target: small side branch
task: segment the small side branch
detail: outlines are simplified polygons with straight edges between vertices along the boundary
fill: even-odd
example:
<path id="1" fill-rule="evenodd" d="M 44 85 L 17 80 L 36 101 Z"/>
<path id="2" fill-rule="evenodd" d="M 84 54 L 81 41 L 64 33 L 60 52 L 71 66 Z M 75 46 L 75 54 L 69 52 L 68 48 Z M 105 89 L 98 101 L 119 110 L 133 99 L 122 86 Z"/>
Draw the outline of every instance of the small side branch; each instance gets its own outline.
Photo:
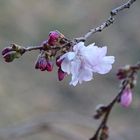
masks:
<path id="1" fill-rule="evenodd" d="M 103 117 L 101 122 L 98 128 L 93 136 L 90 140 L 107 140 L 109 136 L 109 128 L 107 124 L 109 117 L 110 114 L 113 108 L 116 103 L 120 103 L 121 101 L 121 97 L 124 92 L 126 89 L 127 88 L 133 89 L 136 84 L 137 76 L 137 74 L 140 69 L 140 62 L 136 63 L 138 64 L 132 66 L 128 66 L 128 65 L 119 70 L 117 74 L 118 77 L 121 81 L 121 88 L 119 92 L 115 98 L 106 106 L 102 106 L 97 110 L 97 114 L 95 114 L 94 118 L 97 119 L 101 119 L 99 118 Z"/>

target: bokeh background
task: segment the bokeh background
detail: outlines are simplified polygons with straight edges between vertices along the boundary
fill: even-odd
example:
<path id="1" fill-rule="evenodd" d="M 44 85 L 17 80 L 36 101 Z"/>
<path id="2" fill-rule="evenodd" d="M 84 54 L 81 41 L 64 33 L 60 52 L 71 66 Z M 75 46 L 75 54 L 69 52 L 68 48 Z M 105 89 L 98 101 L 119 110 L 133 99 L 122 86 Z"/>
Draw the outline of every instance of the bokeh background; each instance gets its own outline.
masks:
<path id="1" fill-rule="evenodd" d="M 12 127 L 6 132 L 11 131 L 14 125 L 21 127 L 26 123 L 30 123 L 33 119 L 42 117 L 47 118 L 51 126 L 56 129 L 22 137 L 22 140 L 68 140 L 74 137 L 87 140 L 91 137 L 99 124 L 99 122 L 92 119 L 97 104 L 106 104 L 112 100 L 119 90 L 119 82 L 117 79 L 115 74 L 118 68 L 127 64 L 135 64 L 140 58 L 140 1 L 137 1 L 130 9 L 122 12 L 118 15 L 115 23 L 100 33 L 98 33 L 91 37 L 86 43 L 88 44 L 94 42 L 99 46 L 108 45 L 108 54 L 116 56 L 116 61 L 111 72 L 106 75 L 95 75 L 94 80 L 75 87 L 69 86 L 70 77 L 65 78 L 61 83 L 57 79 L 57 69 L 50 73 L 38 71 L 34 69 L 34 63 L 39 52 L 31 52 L 27 53 L 21 58 L 9 64 L 5 63 L 1 56 L 0 65 L 0 131 Z M 23 46 L 34 45 L 38 45 L 47 38 L 49 32 L 57 29 L 70 39 L 81 36 L 86 33 L 89 29 L 98 26 L 108 18 L 110 10 L 127 1 L 125 0 L 39 0 L 0 0 L 0 48 L 1 50 L 6 46 L 13 42 Z M 115 106 L 109 122 L 110 128 L 110 139 L 117 140 L 126 140 L 139 139 L 140 123 L 140 81 L 134 91 L 134 96 L 132 105 L 128 108 L 124 108 L 119 105 Z"/>

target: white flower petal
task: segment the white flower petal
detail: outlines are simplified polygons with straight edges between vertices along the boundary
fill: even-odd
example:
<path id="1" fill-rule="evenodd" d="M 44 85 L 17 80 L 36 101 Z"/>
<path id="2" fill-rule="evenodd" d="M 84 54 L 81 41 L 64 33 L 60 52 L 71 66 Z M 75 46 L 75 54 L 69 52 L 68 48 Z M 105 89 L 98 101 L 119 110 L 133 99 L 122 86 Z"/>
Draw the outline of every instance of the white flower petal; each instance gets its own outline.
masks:
<path id="1" fill-rule="evenodd" d="M 69 84 L 75 86 L 78 84 L 78 79 L 74 79 L 76 80 L 72 80 Z"/>
<path id="2" fill-rule="evenodd" d="M 84 42 L 80 42 L 74 46 L 73 49 L 76 53 L 82 48 L 85 47 L 84 44 Z"/>
<path id="3" fill-rule="evenodd" d="M 62 62 L 61 67 L 62 71 L 67 72 L 65 73 L 70 74 L 71 70 L 71 63 L 64 59 Z"/>
<path id="4" fill-rule="evenodd" d="M 93 79 L 93 74 L 91 70 L 87 68 L 83 69 L 82 68 L 79 74 L 79 82 L 81 85 L 82 81 L 89 81 Z"/>
<path id="5" fill-rule="evenodd" d="M 98 73 L 101 74 L 105 74 L 109 72 L 112 68 L 112 65 L 107 64 L 109 65 L 105 64 L 101 64 L 97 66 L 96 66 L 93 71 Z"/>
<path id="6" fill-rule="evenodd" d="M 71 63 L 71 70 L 72 78 L 70 84 L 72 85 L 76 85 L 78 82 L 79 70 L 81 66 L 81 64 L 80 60 L 76 59 L 78 60 L 76 60 L 72 62 Z"/>
<path id="7" fill-rule="evenodd" d="M 64 59 L 68 61 L 69 61 L 73 60 L 76 55 L 75 52 L 69 52 L 64 54 L 56 61 L 60 61 Z"/>
<path id="8" fill-rule="evenodd" d="M 105 56 L 103 59 L 105 63 L 112 64 L 115 62 L 115 57 L 113 56 Z"/>
<path id="9" fill-rule="evenodd" d="M 100 57 L 104 57 L 107 53 L 107 47 L 105 46 L 101 48 L 99 48 L 99 53 Z"/>
<path id="10" fill-rule="evenodd" d="M 68 52 L 66 58 L 69 62 L 70 61 L 73 60 L 76 55 L 74 52 Z"/>
<path id="11" fill-rule="evenodd" d="M 95 43 L 93 43 L 89 45 L 86 47 L 91 48 L 95 46 Z"/>
<path id="12" fill-rule="evenodd" d="M 115 57 L 113 56 L 107 56 L 103 58 L 102 61 L 95 66 L 93 68 L 93 72 L 96 72 L 100 74 L 105 74 L 109 72 L 112 68 L 112 65 L 110 64 L 113 64 L 115 60 Z"/>

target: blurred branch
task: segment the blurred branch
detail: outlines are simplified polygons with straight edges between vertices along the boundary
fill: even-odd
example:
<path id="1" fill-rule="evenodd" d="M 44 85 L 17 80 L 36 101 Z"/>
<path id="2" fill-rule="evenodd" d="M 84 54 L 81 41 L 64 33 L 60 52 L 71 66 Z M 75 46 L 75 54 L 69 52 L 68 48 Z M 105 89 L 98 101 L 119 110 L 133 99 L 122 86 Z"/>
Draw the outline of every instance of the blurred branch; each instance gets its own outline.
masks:
<path id="1" fill-rule="evenodd" d="M 121 97 L 123 93 L 124 93 L 127 88 L 132 89 L 133 89 L 136 84 L 137 76 L 137 74 L 140 69 L 140 63 L 139 61 L 136 65 L 132 66 L 130 66 L 128 65 L 123 68 L 122 68 L 119 70 L 117 75 L 118 77 L 121 81 L 121 87 L 120 91 L 114 99 L 106 106 L 102 106 L 97 109 L 97 114 L 95 114 L 94 118 L 96 119 L 100 119 L 102 116 L 103 118 L 99 126 L 94 135 L 90 140 L 107 140 L 109 136 L 109 128 L 107 124 L 109 118 L 110 112 L 111 114 L 112 109 L 116 103 L 120 103 L 121 101 Z"/>
<path id="2" fill-rule="evenodd" d="M 107 20 L 97 27 L 92 29 L 82 37 L 76 38 L 77 43 L 78 42 L 87 40 L 90 36 L 98 32 L 102 32 L 101 31 L 109 26 L 114 23 L 115 19 L 114 17 L 121 11 L 125 9 L 130 8 L 130 6 L 137 0 L 129 0 L 129 1 L 122 5 L 114 9 L 110 12 L 110 16 Z"/>
<path id="3" fill-rule="evenodd" d="M 54 133 L 60 135 L 68 140 L 85 140 L 85 137 L 81 135 L 77 134 L 78 133 L 73 130 L 71 130 L 64 128 L 60 125 L 54 125 L 58 123 L 72 124 L 76 124 L 83 125 L 88 127 L 93 128 L 93 126 L 91 122 L 93 122 L 93 120 L 92 118 L 86 119 L 88 118 L 75 113 L 65 112 L 47 112 L 49 113 L 36 117 L 38 118 L 32 118 L 29 120 L 28 121 L 17 124 L 4 129 L 0 129 L 0 140 L 19 140 L 20 138 L 24 138 L 32 135 L 44 132 L 49 132 Z"/>

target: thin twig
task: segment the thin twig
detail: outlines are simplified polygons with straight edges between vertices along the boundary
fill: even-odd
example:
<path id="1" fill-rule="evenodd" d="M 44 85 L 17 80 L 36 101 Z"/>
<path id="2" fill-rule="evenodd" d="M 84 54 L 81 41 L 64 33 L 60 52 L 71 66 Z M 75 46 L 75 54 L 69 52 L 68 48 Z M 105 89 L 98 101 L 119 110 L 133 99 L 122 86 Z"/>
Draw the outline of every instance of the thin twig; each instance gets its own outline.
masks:
<path id="1" fill-rule="evenodd" d="M 114 23 L 115 19 L 114 17 L 121 11 L 125 9 L 130 8 L 130 6 L 137 0 L 129 0 L 129 1 L 122 5 L 114 9 L 110 12 L 110 17 L 104 22 L 99 26 L 95 28 L 91 29 L 89 29 L 91 30 L 82 37 L 76 38 L 77 43 L 78 42 L 87 40 L 90 36 L 98 32 L 102 32 L 101 31 L 109 26 Z"/>

